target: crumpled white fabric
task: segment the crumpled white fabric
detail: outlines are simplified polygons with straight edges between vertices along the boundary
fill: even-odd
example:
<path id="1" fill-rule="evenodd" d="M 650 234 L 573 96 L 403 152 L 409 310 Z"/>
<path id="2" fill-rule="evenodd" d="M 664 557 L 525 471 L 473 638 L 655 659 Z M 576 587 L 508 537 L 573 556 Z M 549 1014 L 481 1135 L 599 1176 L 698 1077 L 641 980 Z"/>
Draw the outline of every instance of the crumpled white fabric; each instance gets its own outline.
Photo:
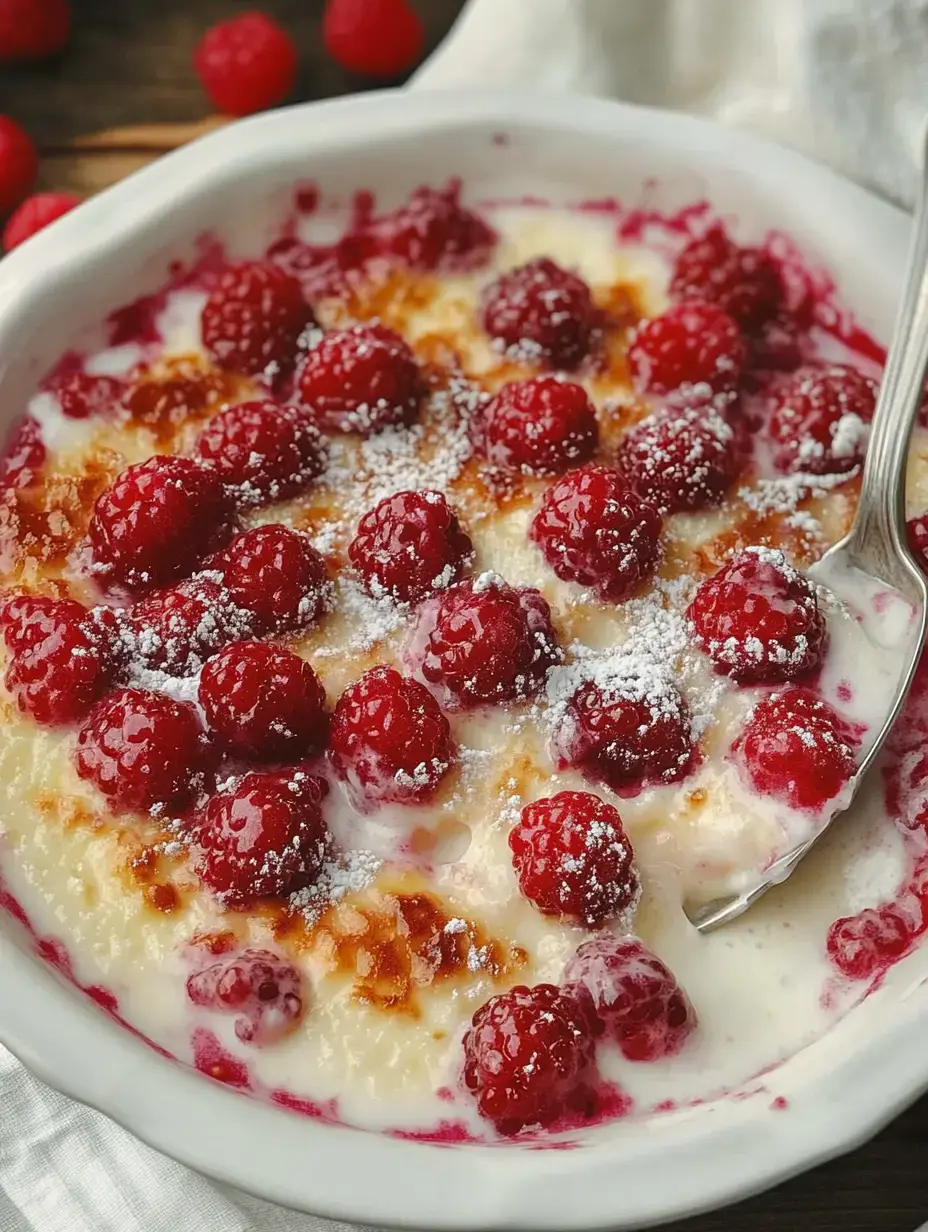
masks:
<path id="1" fill-rule="evenodd" d="M 797 147 L 900 203 L 912 201 L 928 95 L 928 0 L 471 0 L 452 35 L 414 77 L 413 88 L 512 87 L 584 92 L 698 113 L 750 128 Z M 347 1226 L 289 1212 L 215 1184 L 142 1145 L 115 1124 L 42 1085 L 0 1047 L 0 1232 L 350 1232 Z"/>

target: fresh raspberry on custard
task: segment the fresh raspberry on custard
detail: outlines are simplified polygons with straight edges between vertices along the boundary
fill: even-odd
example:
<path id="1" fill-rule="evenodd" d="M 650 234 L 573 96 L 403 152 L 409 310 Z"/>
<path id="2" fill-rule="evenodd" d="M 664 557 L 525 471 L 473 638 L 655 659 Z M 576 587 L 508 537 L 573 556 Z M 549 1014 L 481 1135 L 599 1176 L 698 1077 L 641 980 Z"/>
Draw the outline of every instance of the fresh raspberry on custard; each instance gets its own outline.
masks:
<path id="1" fill-rule="evenodd" d="M 842 474 L 863 462 L 870 423 L 875 409 L 877 390 L 876 383 L 855 368 L 845 365 L 835 364 L 824 368 L 804 367 L 784 378 L 774 389 L 769 425 L 776 465 L 781 471 L 820 474 Z"/>
<path id="2" fill-rule="evenodd" d="M 423 676 L 446 709 L 467 709 L 532 697 L 540 688 L 548 670 L 560 656 L 548 604 L 539 592 L 530 588 L 513 588 L 491 573 L 471 581 L 460 582 L 423 604 L 411 643 Z"/>
<path id="3" fill-rule="evenodd" d="M 327 606 L 330 588 L 324 560 L 306 534 L 275 523 L 260 526 L 236 536 L 225 550 L 210 561 L 210 571 L 217 571 L 233 604 L 251 617 L 255 633 L 290 633 L 310 628 L 320 619 Z"/>
<path id="4" fill-rule="evenodd" d="M 792 687 L 762 699 L 751 711 L 744 729 L 732 749 L 755 792 L 780 798 L 796 809 L 816 812 L 841 792 L 855 771 L 854 734 L 831 707 L 808 690 Z"/>
<path id="5" fill-rule="evenodd" d="M 286 31 L 264 12 L 252 10 L 219 22 L 206 31 L 196 48 L 193 59 L 194 68 L 211 102 L 219 111 L 232 116 L 246 116 L 281 104 L 293 91 L 298 65 L 297 47 Z"/>
<path id="6" fill-rule="evenodd" d="M 629 489 L 625 476 L 614 467 L 590 465 L 568 473 L 548 489 L 531 525 L 531 537 L 539 546 L 548 564 L 560 579 L 592 588 L 603 601 L 619 602 L 631 595 L 652 573 L 659 558 L 662 518 L 656 509 Z"/>
<path id="7" fill-rule="evenodd" d="M 196 453 L 202 462 L 216 471 L 240 503 L 248 505 L 287 499 L 301 492 L 322 472 L 325 462 L 324 439 L 306 414 L 265 399 L 237 404 L 221 412 L 206 425 L 197 442 Z"/>
<path id="8" fill-rule="evenodd" d="M 194 1005 L 236 1015 L 235 1034 L 243 1043 L 261 1046 L 278 1042 L 296 1028 L 304 1016 L 308 997 L 301 974 L 295 966 L 274 952 L 249 948 L 226 956 L 192 973 L 186 981 L 187 996 Z"/>
<path id="9" fill-rule="evenodd" d="M 8 253 L 57 220 L 81 204 L 82 198 L 73 194 L 61 192 L 40 192 L 27 197 L 8 218 L 2 233 L 2 248 Z"/>
<path id="10" fill-rule="evenodd" d="M 30 487 L 37 479 L 46 459 L 46 451 L 41 426 L 31 415 L 25 415 L 18 421 L 7 438 L 0 453 L 0 491 Z"/>
<path id="11" fill-rule="evenodd" d="M 423 384 L 417 363 L 407 343 L 395 332 L 378 323 L 357 325 L 324 336 L 307 354 L 298 377 L 300 399 L 306 410 L 323 432 L 356 432 L 368 436 L 390 426 L 410 424 L 416 416 L 423 390 Z"/>
<path id="12" fill-rule="evenodd" d="M 206 664 L 201 675 L 198 697 L 209 728 L 222 745 L 233 754 L 249 760 L 280 762 L 299 760 L 324 742 L 328 725 L 325 709 L 325 691 L 310 664 L 286 648 L 253 641 L 240 641 L 228 646 Z"/>
<path id="13" fill-rule="evenodd" d="M 687 704 L 669 678 L 642 681 L 632 675 L 600 685 L 591 680 L 582 685 L 568 702 L 552 743 L 560 767 L 575 766 L 595 781 L 602 781 L 621 795 L 635 795 L 645 786 L 677 781 L 691 770 L 696 755 Z"/>
<path id="14" fill-rule="evenodd" d="M 718 305 L 745 330 L 755 331 L 776 316 L 783 299 L 783 287 L 779 272 L 770 257 L 759 248 L 737 246 L 726 234 L 721 224 L 716 224 L 704 236 L 692 239 L 677 257 L 670 286 L 671 293 L 678 301 L 697 300 Z"/>
<path id="15" fill-rule="evenodd" d="M 868 979 L 883 972 L 906 953 L 922 930 L 901 910 L 891 903 L 875 908 L 865 909 L 855 916 L 841 918 L 831 925 L 826 940 L 826 951 L 831 962 L 844 975 L 852 979 Z"/>
<path id="16" fill-rule="evenodd" d="M 76 753 L 77 770 L 80 777 L 93 783 L 116 809 L 131 812 L 161 811 L 189 803 L 203 787 L 210 764 L 209 750 L 194 707 L 157 693 L 128 688 L 109 695 L 96 704 L 80 731 Z"/>
<path id="17" fill-rule="evenodd" d="M 643 1062 L 656 1061 L 678 1054 L 698 1025 L 697 1015 L 688 997 L 666 965 L 634 936 L 618 937 L 605 934 L 583 943 L 566 965 L 562 981 L 568 990 L 579 985 L 590 994 L 596 1012 L 606 1031 L 628 1060 Z"/>
<path id="18" fill-rule="evenodd" d="M 909 520 L 906 525 L 908 544 L 910 551 L 917 562 L 923 569 L 928 570 L 928 513 Z"/>
<path id="19" fill-rule="evenodd" d="M 38 171 L 38 155 L 32 139 L 22 127 L 8 116 L 0 115 L 0 215 L 5 215 L 14 209 L 32 189 Z M 3 0 L 0 0 L 0 60 L 3 60 Z"/>
<path id="20" fill-rule="evenodd" d="M 556 475 L 588 460 L 595 450 L 598 438 L 598 426 L 594 407 L 582 386 L 547 375 L 520 382 L 512 382 L 503 386 L 479 417 L 477 431 L 482 451 L 491 465 L 532 475 Z"/>
<path id="21" fill-rule="evenodd" d="M 741 682 L 781 682 L 807 676 L 821 665 L 827 642 L 827 626 L 817 600 L 814 585 L 788 562 L 779 550 L 751 546 L 736 554 L 720 571 L 700 584 L 688 611 L 701 648 L 709 655 L 718 670 Z"/>
<path id="22" fill-rule="evenodd" d="M 147 589 L 192 572 L 203 558 L 230 536 L 232 523 L 232 506 L 216 473 L 185 457 L 157 455 L 122 472 L 96 501 L 88 532 L 95 572 L 106 582 L 120 583 L 134 590 Z"/>
<path id="23" fill-rule="evenodd" d="M 567 1113 L 591 1116 L 596 1107 L 595 1039 L 601 1028 L 592 1015 L 588 997 L 581 998 L 547 983 L 530 988 L 520 985 L 492 998 L 478 1009 L 464 1038 L 464 1083 L 475 1098 L 480 1115 L 493 1123 L 499 1132 L 510 1136 L 525 1128 L 546 1125 Z"/>
<path id="24" fill-rule="evenodd" d="M 521 892 L 543 913 L 595 928 L 634 909 L 641 889 L 634 863 L 634 853 L 617 810 L 594 795 L 585 792 L 563 791 L 552 797 L 536 801 L 522 809 L 520 819 L 508 837 Z"/>
<path id="25" fill-rule="evenodd" d="M 221 368 L 253 375 L 264 374 L 272 378 L 295 367 L 303 331 L 315 323 L 312 312 L 304 297 L 300 283 L 276 265 L 266 262 L 250 261 L 230 266 L 222 275 L 204 306 L 201 319 L 203 343 L 215 361 Z"/>
<path id="26" fill-rule="evenodd" d="M 483 323 L 486 331 L 495 342 L 519 359 L 536 360 L 558 369 L 571 370 L 577 367 L 591 351 L 599 322 L 599 316 L 587 284 L 576 274 L 559 266 L 549 258 L 540 257 L 501 275 L 486 291 L 482 304 Z"/>
<path id="27" fill-rule="evenodd" d="M 252 627 L 249 615 L 236 607 L 225 588 L 214 578 L 199 573 L 172 588 L 155 592 L 134 604 L 123 621 L 122 639 L 131 660 L 142 667 L 180 677 L 193 675 L 226 644 L 248 636 Z"/>
<path id="28" fill-rule="evenodd" d="M 460 182 L 453 182 L 441 191 L 424 186 L 416 189 L 405 203 L 392 212 L 373 221 L 368 232 L 376 240 L 379 252 L 417 270 L 456 272 L 471 269 L 485 261 L 497 239 L 495 231 L 479 216 L 460 204 Z"/>
<path id="29" fill-rule="evenodd" d="M 352 73 L 384 79 L 396 78 L 412 69 L 420 58 L 425 40 L 425 32 L 421 19 L 407 0 L 328 0 L 323 17 L 323 39 L 327 51 L 340 66 Z"/>
<path id="30" fill-rule="evenodd" d="M 382 803 L 418 804 L 432 799 L 454 759 L 454 745 L 449 724 L 430 692 L 420 683 L 384 665 L 373 668 L 346 689 L 335 707 L 329 744 L 329 758 L 339 778 L 347 784 L 354 805 L 363 811 Z"/>
<path id="31" fill-rule="evenodd" d="M 402 491 L 385 498 L 363 516 L 348 550 L 349 558 L 372 595 L 389 594 L 398 601 L 415 603 L 429 594 L 450 584 L 473 557 L 473 544 L 443 494 L 436 491 Z"/>
<path id="32" fill-rule="evenodd" d="M 53 57 L 62 50 L 68 40 L 71 24 L 70 5 L 64 0 L 0 0 L 0 63 L 38 61 Z M 0 214 L 6 211 L 0 205 Z"/>
<path id="33" fill-rule="evenodd" d="M 328 849 L 329 836 L 321 807 L 329 789 L 325 780 L 298 769 L 284 772 L 256 772 L 245 775 L 233 789 L 212 796 L 199 818 L 195 833 L 202 852 L 197 867 L 201 877 L 224 906 L 242 909 L 263 898 L 281 899 L 316 882 Z"/>
<path id="34" fill-rule="evenodd" d="M 628 349 L 627 360 L 635 387 L 641 394 L 670 395 L 684 387 L 705 387 L 707 393 L 718 394 L 732 391 L 737 387 L 745 360 L 745 346 L 739 326 L 726 312 L 715 304 L 693 300 L 674 305 L 660 316 L 646 321 L 636 330 Z"/>
<path id="35" fill-rule="evenodd" d="M 58 384 L 54 390 L 64 415 L 72 419 L 82 419 L 109 414 L 119 410 L 129 387 L 126 382 L 116 377 L 90 374 L 82 371 L 75 371 Z"/>
<path id="36" fill-rule="evenodd" d="M 615 461 L 636 493 L 664 514 L 698 510 L 720 503 L 734 480 L 737 467 L 733 428 L 710 404 L 684 408 L 670 408 L 653 413 L 630 428 L 622 439 Z"/>

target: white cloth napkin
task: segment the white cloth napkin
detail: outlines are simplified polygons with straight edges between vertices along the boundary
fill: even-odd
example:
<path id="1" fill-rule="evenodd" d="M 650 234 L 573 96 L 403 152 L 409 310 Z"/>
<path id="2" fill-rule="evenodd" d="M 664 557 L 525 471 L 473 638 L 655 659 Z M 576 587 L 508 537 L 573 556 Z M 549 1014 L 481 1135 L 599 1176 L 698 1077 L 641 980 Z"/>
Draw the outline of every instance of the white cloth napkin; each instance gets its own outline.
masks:
<path id="1" fill-rule="evenodd" d="M 928 110 L 928 0 L 471 0 L 453 34 L 415 76 L 413 88 L 530 86 L 537 89 L 579 91 L 700 113 L 752 128 L 798 147 L 900 202 L 912 201 L 924 113 Z M 0 1232 L 351 1232 L 345 1225 L 295 1214 L 217 1185 L 147 1148 L 115 1124 L 43 1086 L 0 1047 Z"/>

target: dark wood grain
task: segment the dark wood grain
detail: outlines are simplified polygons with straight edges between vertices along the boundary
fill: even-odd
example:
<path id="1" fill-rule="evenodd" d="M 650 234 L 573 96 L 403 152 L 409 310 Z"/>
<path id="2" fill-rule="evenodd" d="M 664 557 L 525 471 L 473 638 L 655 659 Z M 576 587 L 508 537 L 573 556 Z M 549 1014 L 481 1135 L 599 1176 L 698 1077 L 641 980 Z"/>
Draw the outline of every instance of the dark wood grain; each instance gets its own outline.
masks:
<path id="1" fill-rule="evenodd" d="M 57 64 L 19 70 L 0 69 L 0 110 L 13 115 L 28 127 L 43 149 L 43 186 L 88 191 L 106 183 L 184 139 L 188 130 L 151 126 L 199 125 L 210 113 L 191 66 L 192 51 L 202 30 L 212 22 L 253 5 L 251 0 L 75 0 L 75 34 L 66 53 Z M 922 1100 L 864 1148 L 728 1211 L 674 1225 L 672 1232 L 910 1232 L 928 1216 L 928 1100 Z M 314 99 L 366 88 L 371 84 L 343 72 L 327 58 L 319 40 L 323 0 L 261 0 L 262 6 L 290 28 L 302 52 L 297 98 Z M 462 6 L 462 0 L 415 0 L 427 26 L 430 46 L 434 46 L 450 27 Z M 75 147 L 75 138 L 105 130 L 104 138 Z M 125 125 L 143 132 L 112 133 Z"/>

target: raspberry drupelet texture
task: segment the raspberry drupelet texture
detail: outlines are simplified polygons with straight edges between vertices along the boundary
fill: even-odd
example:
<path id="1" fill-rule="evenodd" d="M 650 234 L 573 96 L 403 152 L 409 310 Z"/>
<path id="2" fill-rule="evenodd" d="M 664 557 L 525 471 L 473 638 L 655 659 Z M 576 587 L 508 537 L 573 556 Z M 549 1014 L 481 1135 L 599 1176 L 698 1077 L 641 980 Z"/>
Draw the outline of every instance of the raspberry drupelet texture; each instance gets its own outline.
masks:
<path id="1" fill-rule="evenodd" d="M 25 415 L 14 428 L 4 443 L 0 455 L 0 491 L 29 487 L 36 481 L 46 460 L 46 451 L 40 424 L 31 416 Z"/>
<path id="2" fill-rule="evenodd" d="M 126 382 L 116 377 L 90 374 L 82 371 L 77 371 L 68 375 L 54 390 L 64 415 L 72 419 L 84 419 L 119 412 L 128 387 Z"/>
<path id="3" fill-rule="evenodd" d="M 561 657 L 548 605 L 540 593 L 532 588 L 513 588 L 491 573 L 453 586 L 439 596 L 423 604 L 409 650 L 442 706 L 452 710 L 473 708 L 532 697 L 542 685 L 548 668 Z"/>
<path id="4" fill-rule="evenodd" d="M 32 189 L 38 170 L 38 155 L 32 139 L 23 128 L 8 116 L 0 115 L 0 215 L 5 215 L 15 208 Z M 2 0 L 0 0 L 0 59 L 2 59 Z"/>
<path id="5" fill-rule="evenodd" d="M 559 266 L 549 258 L 539 257 L 522 266 L 508 271 L 489 287 L 483 299 L 483 323 L 486 331 L 497 344 L 516 359 L 538 362 L 563 370 L 574 370 L 591 352 L 599 323 L 599 316 L 587 284 L 576 274 Z"/>
<path id="6" fill-rule="evenodd" d="M 420 58 L 425 39 L 424 27 L 414 8 L 405 0 L 329 0 L 323 18 L 323 37 L 326 49 L 335 61 L 350 72 L 377 78 L 393 78 L 409 71 Z"/>
<path id="7" fill-rule="evenodd" d="M 194 707 L 142 689 L 125 689 L 107 696 L 94 707 L 79 733 L 76 760 L 78 775 L 94 784 L 117 810 L 132 812 L 161 811 L 187 804 L 203 789 L 212 759 Z"/>
<path id="8" fill-rule="evenodd" d="M 385 498 L 362 518 L 348 552 L 350 560 L 363 580 L 367 590 L 374 596 L 388 594 L 399 601 L 414 603 L 453 582 L 473 556 L 473 544 L 443 494 L 436 491 L 402 491 Z"/>
<path id="9" fill-rule="evenodd" d="M 697 300 L 718 305 L 746 331 L 758 330 L 777 314 L 783 299 L 783 286 L 778 270 L 767 254 L 758 248 L 740 247 L 729 238 L 720 224 L 715 224 L 706 234 L 691 241 L 677 257 L 670 286 L 671 294 L 678 300 Z"/>
<path id="10" fill-rule="evenodd" d="M 201 319 L 203 343 L 220 368 L 273 379 L 292 369 L 297 361 L 302 332 L 315 323 L 299 282 L 277 266 L 266 262 L 250 261 L 234 265 L 225 270 L 204 306 Z"/>
<path id="11" fill-rule="evenodd" d="M 0 0 L 0 63 L 41 61 L 57 55 L 67 43 L 71 26 L 71 10 L 67 0 Z M 0 205 L 0 214 L 5 211 Z"/>
<path id="12" fill-rule="evenodd" d="M 737 465 L 733 428 L 710 404 L 676 409 L 667 409 L 653 413 L 632 427 L 622 439 L 615 461 L 635 493 L 665 514 L 702 509 L 720 503 L 736 477 Z"/>
<path id="13" fill-rule="evenodd" d="M 903 911 L 892 904 L 885 904 L 877 908 L 868 908 L 857 915 L 836 920 L 830 927 L 826 942 L 826 950 L 833 965 L 844 975 L 852 979 L 869 979 L 883 972 L 904 955 L 921 931 Z"/>
<path id="14" fill-rule="evenodd" d="M 133 590 L 145 590 L 193 572 L 203 557 L 230 536 L 232 524 L 232 506 L 217 475 L 188 458 L 157 455 L 122 472 L 96 501 L 88 532 L 95 571 L 102 582 L 121 584 Z"/>
<path id="15" fill-rule="evenodd" d="M 387 427 L 411 423 L 416 417 L 423 391 L 422 379 L 414 356 L 406 342 L 395 332 L 379 323 L 357 325 L 324 336 L 307 354 L 299 375 L 299 396 L 306 411 L 323 432 L 355 432 L 367 437 Z"/>
<path id="16" fill-rule="evenodd" d="M 329 787 L 323 779 L 298 769 L 279 772 L 257 772 L 248 774 L 232 789 L 212 796 L 198 820 L 195 833 L 202 851 L 197 867 L 201 877 L 224 906 L 244 909 L 262 898 L 282 899 L 316 881 L 328 849 L 329 837 L 321 808 Z"/>
<path id="17" fill-rule="evenodd" d="M 662 518 L 656 509 L 630 490 L 623 474 L 617 468 L 590 465 L 568 473 L 547 490 L 531 527 L 531 537 L 538 544 L 548 564 L 560 579 L 592 588 L 603 601 L 619 602 L 631 595 L 652 574 L 659 557 Z"/>
<path id="18" fill-rule="evenodd" d="M 530 988 L 520 985 L 490 999 L 473 1016 L 472 1025 L 464 1037 L 464 1083 L 476 1100 L 478 1111 L 503 1134 L 512 1135 L 527 1127 L 545 1126 L 567 1114 L 591 1116 L 596 1108 L 595 1040 L 600 1028 L 591 1011 L 588 997 L 578 997 L 547 983 Z"/>
<path id="19" fill-rule="evenodd" d="M 737 387 L 745 360 L 745 346 L 739 326 L 724 310 L 714 304 L 693 300 L 674 305 L 659 317 L 644 322 L 637 330 L 629 346 L 627 357 L 632 378 L 638 392 L 643 394 L 668 395 L 687 387 L 700 387 L 713 394 L 729 392 Z"/>
<path id="20" fill-rule="evenodd" d="M 299 969 L 276 953 L 266 950 L 246 949 L 222 958 L 192 973 L 186 981 L 187 996 L 193 1004 L 209 1009 L 236 1015 L 235 1034 L 243 1043 L 261 1046 L 275 1043 L 284 1038 L 297 1027 L 305 1014 L 308 997 Z"/>
<path id="21" fill-rule="evenodd" d="M 877 389 L 875 382 L 851 366 L 835 364 L 824 368 L 805 367 L 783 379 L 773 391 L 769 427 L 776 465 L 781 471 L 820 474 L 840 474 L 851 470 L 863 461 L 870 424 L 875 409 Z"/>
<path id="22" fill-rule="evenodd" d="M 578 985 L 588 992 L 606 1033 L 617 1044 L 627 1060 L 643 1062 L 655 1061 L 678 1054 L 698 1025 L 697 1015 L 689 999 L 668 967 L 637 938 L 604 935 L 583 943 L 566 965 L 562 982 L 569 989 Z"/>
<path id="23" fill-rule="evenodd" d="M 532 475 L 556 475 L 590 459 L 597 445 L 598 429 L 595 410 L 583 386 L 551 377 L 538 377 L 526 381 L 506 383 L 488 405 L 479 420 L 476 431 L 482 451 L 491 465 Z"/>
<path id="24" fill-rule="evenodd" d="M 304 491 L 323 470 L 326 455 L 323 438 L 309 417 L 294 408 L 284 407 L 268 400 L 240 403 L 225 410 L 210 421 L 197 441 L 196 452 L 202 462 L 216 471 L 240 505 L 254 505 L 287 499 Z"/>
<path id="25" fill-rule="evenodd" d="M 2 233 L 2 246 L 5 252 L 11 251 L 82 203 L 82 198 L 74 194 L 62 192 L 40 192 L 27 197 L 8 218 Z"/>
<path id="26" fill-rule="evenodd" d="M 521 892 L 545 914 L 559 917 L 573 923 L 596 927 L 634 911 L 641 890 L 634 864 L 634 855 L 618 811 L 591 793 L 566 791 L 523 807 L 519 821 L 508 837 Z"/>
<path id="27" fill-rule="evenodd" d="M 755 547 L 738 552 L 720 571 L 700 585 L 688 611 L 700 645 L 720 671 L 741 682 L 782 682 L 808 676 L 820 666 L 826 649 L 827 629 L 812 583 L 787 562 L 779 550 Z"/>
<path id="28" fill-rule="evenodd" d="M 485 261 L 497 240 L 495 232 L 480 216 L 465 208 L 460 201 L 460 182 L 453 182 L 441 191 L 424 186 L 416 189 L 405 203 L 394 211 L 372 221 L 368 233 L 376 242 L 378 255 L 397 260 L 415 270 L 454 272 L 472 269 Z"/>
<path id="29" fill-rule="evenodd" d="M 324 742 L 328 726 L 324 688 L 309 663 L 283 647 L 252 641 L 241 641 L 228 646 L 204 667 L 200 680 L 198 697 L 209 728 L 219 743 L 230 752 L 247 760 L 278 762 L 299 760 Z"/>
<path id="30" fill-rule="evenodd" d="M 254 9 L 213 25 L 202 37 L 194 53 L 194 67 L 210 100 L 219 111 L 231 116 L 245 116 L 277 105 L 285 100 L 293 90 L 298 64 L 297 50 L 290 36 L 265 13 Z"/>
<path id="31" fill-rule="evenodd" d="M 276 523 L 259 526 L 237 536 L 225 550 L 210 561 L 209 568 L 217 573 L 232 603 L 249 615 L 255 634 L 290 633 L 310 628 L 320 619 L 328 604 L 330 589 L 324 560 L 314 547 L 307 535 Z"/>
<path id="32" fill-rule="evenodd" d="M 192 676 L 226 644 L 249 636 L 252 625 L 250 615 L 235 606 L 225 588 L 210 575 L 198 574 L 172 588 L 156 592 L 137 601 L 120 623 L 121 644 L 131 664 L 176 677 Z"/>
<path id="33" fill-rule="evenodd" d="M 421 683 L 385 666 L 375 667 L 347 688 L 341 696 L 334 711 L 328 755 L 339 778 L 346 784 L 353 803 L 362 812 L 382 803 L 420 804 L 432 799 L 456 756 L 449 724 L 430 692 Z"/>

